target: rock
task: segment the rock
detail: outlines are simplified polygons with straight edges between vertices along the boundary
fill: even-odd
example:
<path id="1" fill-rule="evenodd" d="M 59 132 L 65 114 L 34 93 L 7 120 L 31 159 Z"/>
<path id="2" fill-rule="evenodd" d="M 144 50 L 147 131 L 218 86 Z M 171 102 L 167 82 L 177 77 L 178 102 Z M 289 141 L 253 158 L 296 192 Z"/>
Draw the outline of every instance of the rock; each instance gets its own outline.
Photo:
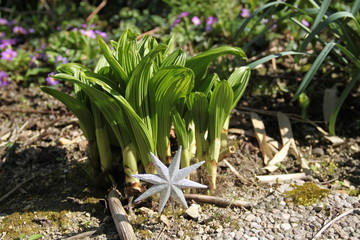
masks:
<path id="1" fill-rule="evenodd" d="M 251 214 L 250 214 L 246 216 L 244 220 L 250 222 L 256 217 L 255 215 Z"/>
<path id="2" fill-rule="evenodd" d="M 317 157 L 324 155 L 324 151 L 323 148 L 317 147 L 312 149 L 312 154 L 315 156 L 319 156 Z"/>
<path id="3" fill-rule="evenodd" d="M 201 209 L 200 205 L 196 204 L 191 204 L 191 205 L 184 213 L 184 217 L 190 218 L 193 219 L 199 219 L 200 217 L 200 213 Z"/>
<path id="4" fill-rule="evenodd" d="M 285 231 L 287 231 L 291 229 L 292 228 L 290 224 L 288 223 L 284 223 L 280 225 L 280 228 Z"/>

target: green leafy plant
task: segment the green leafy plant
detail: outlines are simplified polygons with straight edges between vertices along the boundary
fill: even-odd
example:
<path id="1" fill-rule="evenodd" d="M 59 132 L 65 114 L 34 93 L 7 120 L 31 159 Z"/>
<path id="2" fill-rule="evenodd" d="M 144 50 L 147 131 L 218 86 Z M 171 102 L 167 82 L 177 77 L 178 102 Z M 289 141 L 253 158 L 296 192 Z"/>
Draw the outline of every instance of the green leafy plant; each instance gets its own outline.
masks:
<path id="1" fill-rule="evenodd" d="M 313 53 L 315 59 L 303 79 L 295 94 L 293 100 L 297 99 L 306 89 L 313 78 L 319 71 L 321 66 L 325 63 L 332 65 L 339 69 L 345 78 L 348 78 L 345 88 L 341 94 L 329 121 L 329 132 L 335 136 L 335 125 L 337 116 L 343 103 L 348 95 L 360 79 L 360 71 L 358 70 L 360 66 L 359 50 L 354 43 L 360 41 L 360 26 L 358 18 L 358 13 L 360 6 L 360 1 L 356 0 L 346 11 L 338 11 L 330 7 L 330 1 L 326 0 L 319 5 L 316 1 L 311 1 L 304 3 L 297 1 L 292 4 L 280 1 L 267 3 L 255 10 L 251 15 L 241 26 L 238 31 L 237 36 L 241 36 L 247 27 L 251 29 L 263 19 L 267 19 L 276 12 L 277 17 L 273 23 L 279 26 L 288 21 L 287 28 L 290 26 L 298 44 L 288 45 L 288 47 L 296 48 L 299 53 L 305 51 L 307 46 L 312 42 L 312 50 L 316 50 L 317 43 L 321 45 L 322 49 L 317 56 L 318 50 Z M 264 37 L 270 28 L 269 26 L 255 38 L 247 42 L 244 48 L 247 49 L 259 39 Z M 304 36 L 303 41 L 301 35 L 294 33 L 295 27 L 299 27 Z M 311 22 L 311 27 L 307 26 L 304 22 L 298 20 L 302 18 L 307 19 Z M 248 26 L 250 22 L 254 22 L 252 26 Z M 299 62 L 299 56 L 295 59 Z"/>
<path id="2" fill-rule="evenodd" d="M 196 146 L 207 145 L 211 146 L 206 150 L 206 155 L 212 158 L 205 158 L 210 169 L 216 172 L 216 164 L 220 147 L 218 143 L 221 131 L 232 109 L 240 98 L 245 88 L 249 78 L 249 67 L 243 67 L 235 71 L 227 81 L 221 81 L 214 75 L 208 75 L 207 69 L 211 61 L 222 55 L 231 54 L 246 59 L 245 53 L 240 49 L 226 46 L 213 49 L 188 59 L 182 50 L 170 51 L 172 40 L 160 45 L 154 38 L 148 35 L 141 41 L 137 42 L 136 35 L 128 29 L 120 38 L 118 42 L 111 41 L 112 50 L 98 35 L 98 42 L 103 56 L 99 61 L 93 71 L 79 64 L 69 63 L 61 65 L 57 68 L 58 73 L 53 78 L 73 83 L 75 96 L 71 96 L 50 87 L 41 87 L 43 91 L 55 97 L 61 101 L 79 118 L 80 126 L 89 143 L 89 154 L 92 179 L 96 176 L 103 176 L 115 185 L 118 180 L 113 176 L 118 176 L 117 172 L 121 171 L 125 172 L 125 181 L 135 189 L 139 189 L 139 180 L 131 176 L 139 171 L 138 161 L 146 173 L 154 173 L 155 169 L 148 153 L 151 152 L 158 156 L 166 164 L 171 157 L 169 136 L 171 127 L 174 121 L 176 133 L 180 144 L 184 146 L 185 157 L 182 161 L 182 167 L 189 166 L 191 155 L 189 147 L 195 135 L 191 124 L 195 121 L 195 129 L 200 128 L 203 135 L 202 125 L 196 126 L 194 107 L 199 103 L 188 104 L 188 97 L 199 94 L 205 97 L 209 107 L 206 111 L 209 123 L 205 123 L 209 138 L 208 143 L 204 143 L 206 139 L 201 137 L 197 138 Z M 121 148 L 123 169 L 116 169 L 112 152 L 116 148 Z M 212 174 L 214 183 L 216 178 L 216 173 Z"/>

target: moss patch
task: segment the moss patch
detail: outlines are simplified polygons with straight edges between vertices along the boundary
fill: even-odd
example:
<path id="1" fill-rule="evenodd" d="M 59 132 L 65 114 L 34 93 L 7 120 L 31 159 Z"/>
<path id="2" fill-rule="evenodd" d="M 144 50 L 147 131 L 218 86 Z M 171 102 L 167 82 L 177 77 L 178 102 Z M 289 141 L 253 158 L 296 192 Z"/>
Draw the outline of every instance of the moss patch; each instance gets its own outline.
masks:
<path id="1" fill-rule="evenodd" d="M 68 228 L 71 223 L 70 219 L 67 215 L 68 211 L 52 212 L 54 211 L 45 211 L 43 212 L 26 212 L 22 213 L 16 212 L 12 214 L 5 217 L 0 224 L 0 232 L 6 232 L 6 236 L 10 239 L 15 239 L 21 234 L 29 235 L 39 233 L 47 227 L 51 225 L 59 229 L 59 231 L 64 231 Z"/>
<path id="2" fill-rule="evenodd" d="M 328 196 L 330 192 L 330 190 L 321 188 L 319 187 L 315 184 L 311 182 L 307 182 L 301 186 L 291 184 L 293 185 L 290 186 L 294 189 L 292 190 L 284 193 L 285 196 L 291 198 L 291 201 L 298 205 L 303 205 L 305 206 L 313 204 Z"/>

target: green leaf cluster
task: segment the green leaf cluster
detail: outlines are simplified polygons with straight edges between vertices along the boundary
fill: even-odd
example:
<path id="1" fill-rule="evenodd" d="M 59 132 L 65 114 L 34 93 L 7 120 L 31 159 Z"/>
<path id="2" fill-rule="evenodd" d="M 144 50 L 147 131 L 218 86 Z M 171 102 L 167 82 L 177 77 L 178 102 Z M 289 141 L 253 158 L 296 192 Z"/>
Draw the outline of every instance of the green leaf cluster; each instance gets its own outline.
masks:
<path id="1" fill-rule="evenodd" d="M 191 158 L 196 155 L 198 159 L 205 159 L 209 168 L 215 175 L 210 173 L 215 188 L 216 174 L 216 163 L 218 159 L 220 148 L 219 143 L 222 129 L 227 119 L 244 92 L 250 76 L 250 67 L 241 67 L 235 70 L 227 80 L 220 80 L 217 75 L 208 73 L 208 67 L 213 60 L 222 55 L 231 54 L 246 60 L 244 52 L 239 48 L 224 46 L 209 50 L 194 57 L 190 58 L 181 50 L 172 51 L 172 40 L 159 44 L 152 36 L 145 36 L 141 41 L 137 41 L 137 35 L 130 30 L 126 30 L 121 36 L 117 42 L 111 41 L 109 47 L 100 36 L 96 37 L 103 55 L 93 71 L 79 64 L 71 63 L 61 65 L 56 69 L 59 73 L 52 77 L 74 84 L 74 97 L 51 87 L 42 87 L 42 90 L 60 100 L 78 117 L 81 128 L 89 143 L 89 156 L 91 168 L 91 177 L 102 182 L 104 178 L 114 184 L 118 184 L 117 173 L 125 172 L 125 182 L 133 188 L 139 188 L 139 181 L 131 176 L 141 171 L 153 174 L 155 170 L 149 154 L 151 152 L 158 156 L 163 162 L 167 163 L 171 156 L 169 135 L 174 125 L 178 144 L 184 147 L 183 153 L 182 167 L 189 166 Z M 115 162 L 119 158 L 115 149 L 120 149 L 121 153 L 122 168 L 117 170 Z M 196 149 L 191 147 L 195 142 Z"/>

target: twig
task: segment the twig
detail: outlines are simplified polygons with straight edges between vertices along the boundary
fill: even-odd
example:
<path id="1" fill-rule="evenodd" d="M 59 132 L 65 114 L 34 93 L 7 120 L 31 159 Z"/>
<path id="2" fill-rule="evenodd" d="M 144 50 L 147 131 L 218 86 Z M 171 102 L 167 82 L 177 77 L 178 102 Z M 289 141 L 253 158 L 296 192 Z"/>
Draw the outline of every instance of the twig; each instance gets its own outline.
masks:
<path id="1" fill-rule="evenodd" d="M 146 35 L 151 35 L 155 33 L 160 31 L 162 29 L 159 27 L 155 27 L 155 28 L 146 32 L 142 33 L 138 35 L 136 40 L 140 40 Z"/>
<path id="2" fill-rule="evenodd" d="M 249 208 L 253 206 L 253 204 L 249 202 L 238 200 L 230 200 L 218 197 L 212 196 L 203 195 L 197 194 L 185 194 L 185 198 L 189 200 L 193 200 L 198 201 L 204 203 L 208 203 L 217 205 L 223 207 L 229 207 L 227 206 L 234 207 L 242 207 Z"/>
<path id="3" fill-rule="evenodd" d="M 98 14 L 99 11 L 106 6 L 107 2 L 107 0 L 103 0 L 95 10 L 87 17 L 86 22 L 88 22 L 97 14 Z"/>
<path id="4" fill-rule="evenodd" d="M 111 213 L 118 233 L 121 240 L 136 240 L 136 236 L 135 235 L 132 227 L 127 217 L 127 215 L 118 197 L 120 195 L 113 189 L 109 191 L 108 198 L 108 202 Z"/>
<path id="5" fill-rule="evenodd" d="M 323 226 L 318 232 L 312 239 L 313 240 L 317 239 L 324 231 L 334 223 L 343 217 L 344 217 L 353 213 L 355 213 L 360 214 L 360 208 L 356 208 L 349 210 L 343 213 L 336 217 L 332 220 Z"/>
<path id="6" fill-rule="evenodd" d="M 37 176 L 35 175 L 34 175 L 30 177 L 21 183 L 17 185 L 11 190 L 0 198 L 0 202 L 1 202 L 11 195 L 14 192 L 26 183 L 35 178 Z"/>
<path id="7" fill-rule="evenodd" d="M 62 239 L 65 240 L 72 240 L 83 239 L 91 236 L 97 233 L 98 233 L 101 228 L 97 228 L 97 229 L 81 233 L 67 238 Z"/>
<path id="8" fill-rule="evenodd" d="M 236 176 L 243 184 L 249 184 L 250 182 L 237 171 L 234 166 L 232 166 L 225 158 L 223 161 Z"/>
<path id="9" fill-rule="evenodd" d="M 73 115 L 73 113 L 69 112 L 64 112 L 62 109 L 62 111 L 44 110 L 26 109 L 15 109 L 1 108 L 0 111 L 0 113 L 11 112 L 9 113 L 15 112 L 22 113 L 26 113 L 43 114 L 50 114 L 61 113 L 61 115 Z"/>
<path id="10" fill-rule="evenodd" d="M 293 173 L 291 174 L 275 175 L 257 176 L 256 177 L 260 183 L 270 183 L 279 181 L 280 182 L 284 181 L 288 181 L 296 179 L 301 180 L 307 179 L 310 177 L 303 173 Z"/>
<path id="11" fill-rule="evenodd" d="M 230 146 L 226 148 L 220 152 L 219 157 L 219 161 L 221 161 L 229 155 L 236 152 L 236 148 L 234 146 Z"/>

